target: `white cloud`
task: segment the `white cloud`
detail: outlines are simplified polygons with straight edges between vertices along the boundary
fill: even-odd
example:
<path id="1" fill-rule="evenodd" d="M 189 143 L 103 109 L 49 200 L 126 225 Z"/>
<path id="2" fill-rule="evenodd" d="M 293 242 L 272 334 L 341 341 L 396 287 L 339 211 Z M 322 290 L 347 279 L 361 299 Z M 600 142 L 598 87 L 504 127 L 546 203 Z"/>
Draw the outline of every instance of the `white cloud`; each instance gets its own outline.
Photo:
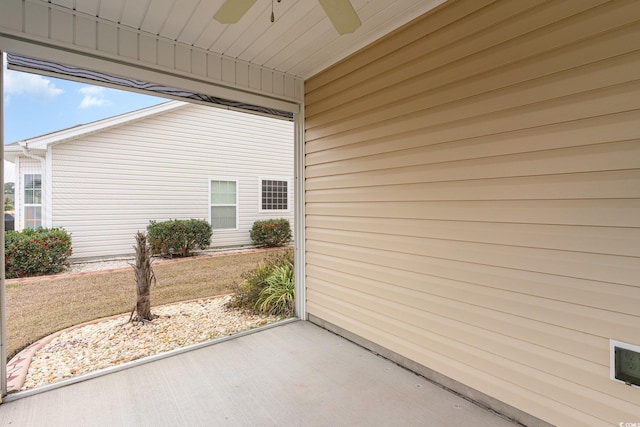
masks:
<path id="1" fill-rule="evenodd" d="M 21 95 L 25 94 L 33 96 L 40 100 L 49 100 L 63 93 L 62 89 L 56 87 L 54 83 L 50 80 L 38 75 L 31 74 L 7 70 L 5 74 L 4 88 L 7 95 Z"/>
<path id="2" fill-rule="evenodd" d="M 94 107 L 99 107 L 111 104 L 109 102 L 109 101 L 103 98 L 85 95 L 78 107 L 82 109 Z"/>
<path id="3" fill-rule="evenodd" d="M 4 73 L 4 100 L 7 107 L 12 95 L 30 95 L 39 100 L 49 100 L 65 92 L 56 86 L 52 81 L 42 76 L 10 70 L 7 70 L 7 63 L 6 54 L 2 54 L 2 65 Z"/>
<path id="4" fill-rule="evenodd" d="M 85 95 L 103 96 L 105 88 L 97 86 L 84 86 L 79 89 L 80 90 L 78 91 Z"/>
<path id="5" fill-rule="evenodd" d="M 104 92 L 105 88 L 96 86 L 84 86 L 79 89 L 79 92 L 84 95 L 84 96 L 78 108 L 84 109 L 94 107 L 98 107 L 111 105 L 110 101 L 106 99 Z"/>

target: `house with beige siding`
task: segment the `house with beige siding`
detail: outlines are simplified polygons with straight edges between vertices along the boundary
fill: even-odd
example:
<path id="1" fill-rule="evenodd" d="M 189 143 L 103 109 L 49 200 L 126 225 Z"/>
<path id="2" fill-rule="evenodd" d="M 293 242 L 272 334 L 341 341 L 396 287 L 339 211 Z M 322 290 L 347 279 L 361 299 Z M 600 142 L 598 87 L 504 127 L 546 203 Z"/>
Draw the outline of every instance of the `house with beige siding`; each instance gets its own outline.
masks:
<path id="1" fill-rule="evenodd" d="M 171 101 L 140 110 L 10 144 L 5 147 L 6 159 L 15 164 L 16 228 L 61 227 L 71 233 L 74 259 L 124 255 L 132 253 L 135 232 L 146 229 L 149 221 L 196 218 L 208 220 L 213 228 L 212 247 L 233 247 L 251 245 L 249 231 L 255 219 L 288 218 L 293 225 L 293 124 L 289 121 L 207 106 Z"/>
<path id="2" fill-rule="evenodd" d="M 283 2 L 274 24 L 257 19 L 268 10 L 258 3 L 236 24 L 222 25 L 201 16 L 212 16 L 221 2 L 201 2 L 178 13 L 132 7 L 137 0 L 123 0 L 118 8 L 85 0 L 37 2 L 9 0 L 0 21 L 0 48 L 20 55 L 196 91 L 291 112 L 295 120 L 296 256 L 297 316 L 333 331 L 526 425 L 591 426 L 634 425 L 640 422 L 640 388 L 618 374 L 640 365 L 621 364 L 618 355 L 627 347 L 630 362 L 640 356 L 640 294 L 640 2 L 636 0 L 448 0 L 352 1 L 363 25 L 351 34 L 338 36 L 316 2 Z"/>

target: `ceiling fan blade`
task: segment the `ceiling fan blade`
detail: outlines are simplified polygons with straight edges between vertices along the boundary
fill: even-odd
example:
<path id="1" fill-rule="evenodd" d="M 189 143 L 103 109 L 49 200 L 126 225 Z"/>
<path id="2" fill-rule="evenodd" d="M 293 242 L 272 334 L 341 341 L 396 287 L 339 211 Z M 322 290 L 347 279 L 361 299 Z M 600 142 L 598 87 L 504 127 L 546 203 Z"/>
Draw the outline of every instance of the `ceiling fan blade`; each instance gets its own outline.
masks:
<path id="1" fill-rule="evenodd" d="M 343 34 L 352 33 L 361 26 L 361 22 L 354 8 L 349 0 L 318 0 L 318 1 L 331 21 L 333 25 L 339 34 Z"/>
<path id="2" fill-rule="evenodd" d="M 248 10 L 255 4 L 256 0 L 226 0 L 224 4 L 220 7 L 214 16 L 214 19 L 223 24 L 230 24 L 237 23 Z"/>

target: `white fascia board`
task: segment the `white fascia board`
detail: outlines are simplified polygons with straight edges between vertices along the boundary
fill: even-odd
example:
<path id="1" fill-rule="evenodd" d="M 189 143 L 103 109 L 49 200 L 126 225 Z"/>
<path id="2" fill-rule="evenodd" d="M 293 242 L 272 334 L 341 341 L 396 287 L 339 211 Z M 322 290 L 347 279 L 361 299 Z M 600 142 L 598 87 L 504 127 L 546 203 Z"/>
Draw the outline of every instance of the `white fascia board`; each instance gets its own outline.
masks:
<path id="1" fill-rule="evenodd" d="M 37 58 L 48 61 L 102 72 L 187 90 L 254 105 L 258 105 L 294 113 L 299 112 L 300 99 L 284 97 L 246 87 L 235 87 L 230 82 L 212 81 L 207 77 L 191 75 L 156 64 L 150 64 L 108 53 L 75 45 L 70 46 L 64 43 L 53 41 L 27 33 L 4 28 L 0 28 L 0 49 L 24 56 Z M 304 81 L 299 77 L 293 75 L 297 80 L 298 93 L 303 91 Z M 251 65 L 233 58 L 227 58 L 230 62 Z"/>
<path id="2" fill-rule="evenodd" d="M 11 163 L 16 163 L 16 159 L 23 153 L 22 148 L 20 145 L 14 144 L 10 144 L 12 145 L 5 145 L 4 148 L 4 160 L 5 160 Z"/>

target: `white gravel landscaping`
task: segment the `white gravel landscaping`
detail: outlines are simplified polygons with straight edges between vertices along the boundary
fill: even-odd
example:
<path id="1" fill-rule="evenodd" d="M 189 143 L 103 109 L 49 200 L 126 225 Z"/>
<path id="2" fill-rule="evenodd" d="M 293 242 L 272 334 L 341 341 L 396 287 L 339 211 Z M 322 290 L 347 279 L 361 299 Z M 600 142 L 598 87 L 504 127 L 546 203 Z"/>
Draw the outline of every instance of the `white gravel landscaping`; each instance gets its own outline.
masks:
<path id="1" fill-rule="evenodd" d="M 33 388 L 101 369 L 219 337 L 250 329 L 277 321 L 279 318 L 272 316 L 260 316 L 224 308 L 231 296 L 223 296 L 212 299 L 180 303 L 152 308 L 152 313 L 160 316 L 156 320 L 135 325 L 128 322 L 129 315 L 87 325 L 63 332 L 49 343 L 36 352 L 31 362 L 22 390 Z"/>
<path id="2" fill-rule="evenodd" d="M 73 263 L 61 274 L 71 274 L 85 272 L 98 271 L 112 269 L 131 267 L 134 262 L 134 258 L 122 258 L 118 259 L 114 259 L 100 260 L 88 262 L 77 263 Z"/>

